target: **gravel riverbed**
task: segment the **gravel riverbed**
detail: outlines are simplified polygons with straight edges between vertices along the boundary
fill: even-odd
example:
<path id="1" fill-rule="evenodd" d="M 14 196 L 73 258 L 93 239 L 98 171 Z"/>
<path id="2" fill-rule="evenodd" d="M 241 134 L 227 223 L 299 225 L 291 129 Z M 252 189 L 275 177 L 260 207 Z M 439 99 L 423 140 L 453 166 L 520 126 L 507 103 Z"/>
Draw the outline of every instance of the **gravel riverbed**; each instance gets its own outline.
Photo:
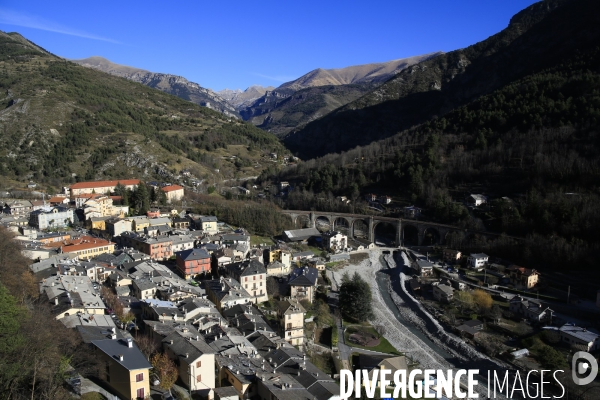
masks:
<path id="1" fill-rule="evenodd" d="M 389 304 L 384 301 L 377 280 L 378 271 L 388 268 L 382 261 L 382 257 L 390 268 L 402 268 L 410 263 L 405 253 L 401 252 L 395 257 L 390 254 L 384 254 L 382 250 L 378 249 L 369 251 L 369 258 L 357 264 L 351 264 L 331 274 L 339 288 L 343 274 L 347 273 L 351 276 L 356 272 L 369 283 L 372 289 L 374 317 L 370 322 L 374 326 L 381 326 L 385 327 L 384 337 L 398 350 L 407 354 L 410 358 L 419 363 L 419 369 L 440 369 L 444 370 L 462 368 L 467 364 L 482 363 L 486 365 L 485 369 L 503 369 L 507 367 L 489 358 L 466 343 L 460 338 L 447 332 L 431 314 L 407 291 L 405 283 L 409 277 L 399 270 L 399 278 L 400 294 L 393 291 L 390 279 L 387 280 L 387 290 L 398 310 L 391 310 Z M 416 334 L 396 318 L 395 313 L 400 316 L 402 320 L 416 328 L 422 335 Z M 480 385 L 475 391 L 485 394 L 484 388 Z M 439 353 L 434 348 L 443 349 Z"/>

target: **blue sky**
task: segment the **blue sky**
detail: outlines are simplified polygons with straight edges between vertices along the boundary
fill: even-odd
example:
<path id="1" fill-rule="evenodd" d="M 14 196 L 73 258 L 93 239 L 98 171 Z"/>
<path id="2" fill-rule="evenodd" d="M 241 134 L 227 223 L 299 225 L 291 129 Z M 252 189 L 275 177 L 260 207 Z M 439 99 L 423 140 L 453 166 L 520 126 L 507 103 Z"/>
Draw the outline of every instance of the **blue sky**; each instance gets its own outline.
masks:
<path id="1" fill-rule="evenodd" d="M 154 71 L 180 75 L 211 89 L 245 88 L 253 84 L 277 86 L 302 75 L 315 68 L 335 68 L 390 60 L 437 51 L 451 51 L 481 41 L 506 27 L 512 15 L 536 1 L 529 0 L 446 0 L 330 1 L 326 0 L 278 1 L 186 1 L 158 2 L 151 0 L 91 1 L 3 0 L 0 4 L 0 30 L 7 32 L 16 31 L 54 54 L 71 59 L 83 58 L 95 55 L 102 56 L 114 62 Z"/>

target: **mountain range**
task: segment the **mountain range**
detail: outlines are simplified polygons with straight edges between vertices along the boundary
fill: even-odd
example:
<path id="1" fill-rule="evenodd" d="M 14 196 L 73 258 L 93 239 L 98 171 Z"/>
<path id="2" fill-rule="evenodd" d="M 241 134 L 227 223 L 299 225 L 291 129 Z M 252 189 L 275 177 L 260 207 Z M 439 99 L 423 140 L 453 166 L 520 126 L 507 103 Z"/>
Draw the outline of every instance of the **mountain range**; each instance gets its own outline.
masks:
<path id="1" fill-rule="evenodd" d="M 368 64 L 336 69 L 315 69 L 297 79 L 283 84 L 271 91 L 267 91 L 264 95 L 245 107 L 238 109 L 244 119 L 278 136 L 284 135 L 292 130 L 318 119 L 338 108 L 361 97 L 398 73 L 408 67 L 441 54 L 441 52 L 428 54 L 385 62 Z"/>
<path id="2" fill-rule="evenodd" d="M 333 85 L 339 85 L 356 84 L 376 82 L 384 82 L 404 69 L 408 67 L 443 53 L 441 52 L 435 52 L 433 53 L 394 60 L 386 62 L 374 63 L 367 64 L 334 69 L 325 69 L 319 68 L 311 71 L 297 79 L 283 84 L 278 87 L 277 90 L 288 89 L 299 90 L 311 87 Z"/>
<path id="3" fill-rule="evenodd" d="M 213 109 L 231 117 L 240 118 L 234 106 L 211 90 L 203 87 L 180 76 L 162 73 L 157 73 L 133 67 L 116 64 L 102 57 L 94 56 L 84 59 L 70 60 L 77 64 L 131 80 L 176 96 L 194 103 L 203 106 Z"/>
<path id="4" fill-rule="evenodd" d="M 252 103 L 256 100 L 264 95 L 267 91 L 271 91 L 276 88 L 271 86 L 265 87 L 257 85 L 253 85 L 244 90 L 238 89 L 233 90 L 229 89 L 226 89 L 216 92 L 221 97 L 226 100 L 234 107 L 238 110 L 244 108 Z"/>
<path id="5" fill-rule="evenodd" d="M 96 56 L 71 61 L 77 64 L 131 80 L 215 110 L 232 117 L 241 117 L 255 125 L 278 136 L 284 135 L 295 129 L 315 120 L 348 103 L 355 100 L 408 67 L 441 54 L 441 52 L 427 54 L 384 62 L 367 64 L 335 69 L 315 69 L 297 79 L 283 84 L 276 88 L 253 85 L 244 90 L 237 89 L 233 90 L 227 89 L 216 92 L 189 81 L 183 77 L 170 74 L 151 72 L 143 69 L 117 64 L 102 57 Z"/>

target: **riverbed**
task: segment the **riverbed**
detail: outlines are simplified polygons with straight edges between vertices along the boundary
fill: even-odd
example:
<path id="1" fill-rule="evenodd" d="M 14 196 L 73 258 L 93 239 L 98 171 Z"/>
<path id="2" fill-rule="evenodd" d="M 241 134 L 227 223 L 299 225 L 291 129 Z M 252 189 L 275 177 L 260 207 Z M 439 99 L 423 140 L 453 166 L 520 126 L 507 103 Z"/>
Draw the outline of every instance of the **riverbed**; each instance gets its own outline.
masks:
<path id="1" fill-rule="evenodd" d="M 506 366 L 491 359 L 477 351 L 458 337 L 447 332 L 407 290 L 405 283 L 409 270 L 407 256 L 401 251 L 395 257 L 378 249 L 369 251 L 369 258 L 355 265 L 349 265 L 339 271 L 332 273 L 337 285 L 341 284 L 342 274 L 347 273 L 351 276 L 356 272 L 369 283 L 372 289 L 374 318 L 370 321 L 373 326 L 383 326 L 385 330 L 383 336 L 399 351 L 404 353 L 412 360 L 419 363 L 419 369 L 480 369 L 480 383 L 478 392 L 485 394 L 487 370 L 505 371 Z"/>

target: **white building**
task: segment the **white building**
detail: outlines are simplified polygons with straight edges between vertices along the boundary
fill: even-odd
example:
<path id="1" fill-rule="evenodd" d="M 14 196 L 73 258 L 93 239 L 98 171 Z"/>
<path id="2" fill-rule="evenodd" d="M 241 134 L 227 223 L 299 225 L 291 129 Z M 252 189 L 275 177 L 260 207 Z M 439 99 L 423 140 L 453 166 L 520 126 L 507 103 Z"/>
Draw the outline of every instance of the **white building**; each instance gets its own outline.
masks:
<path id="1" fill-rule="evenodd" d="M 42 230 L 50 228 L 57 228 L 69 226 L 71 224 L 75 221 L 75 214 L 73 209 L 58 206 L 60 207 L 51 207 L 30 212 L 29 224 L 32 226 Z"/>
<path id="2" fill-rule="evenodd" d="M 171 185 L 163 187 L 160 189 L 165 193 L 167 200 L 168 203 L 171 203 L 173 201 L 177 201 L 181 200 L 184 196 L 184 189 L 182 186 L 176 185 Z"/>
<path id="3" fill-rule="evenodd" d="M 322 234 L 323 246 L 326 249 L 332 252 L 338 252 L 343 250 L 348 247 L 348 240 L 347 236 L 337 231 L 330 231 Z"/>
<path id="4" fill-rule="evenodd" d="M 472 268 L 476 270 L 480 270 L 484 268 L 484 267 L 488 262 L 489 256 L 483 253 L 471 253 L 467 260 L 467 264 Z"/>

